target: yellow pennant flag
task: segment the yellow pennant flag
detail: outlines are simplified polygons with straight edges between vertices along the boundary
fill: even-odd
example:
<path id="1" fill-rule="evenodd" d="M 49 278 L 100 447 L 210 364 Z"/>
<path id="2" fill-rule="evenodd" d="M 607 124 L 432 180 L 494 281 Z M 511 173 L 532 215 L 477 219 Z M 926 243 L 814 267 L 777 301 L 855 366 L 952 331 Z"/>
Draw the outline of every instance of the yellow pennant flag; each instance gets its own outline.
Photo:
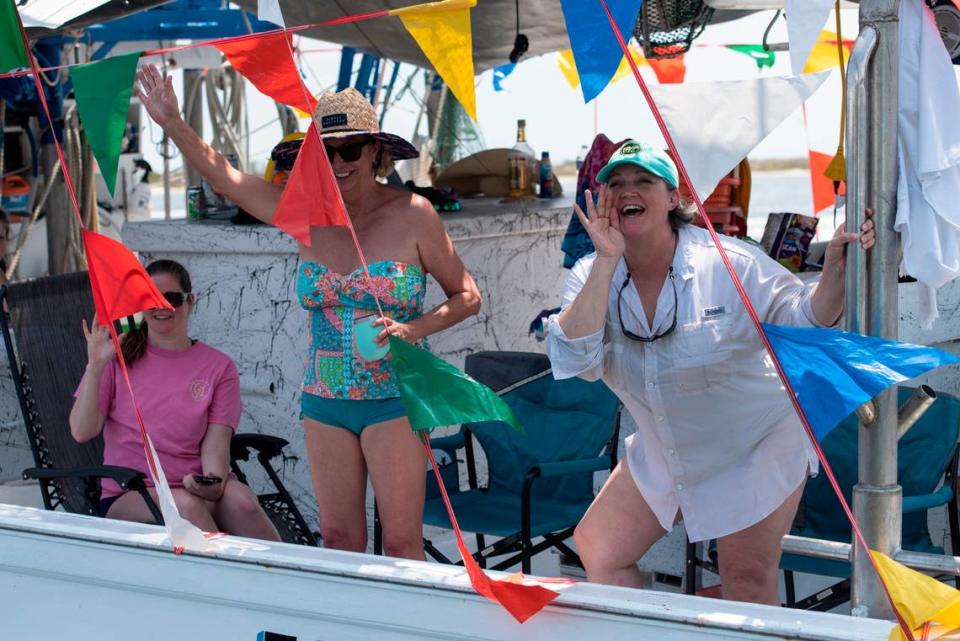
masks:
<path id="1" fill-rule="evenodd" d="M 571 49 L 565 49 L 557 52 L 557 64 L 564 77 L 572 89 L 576 89 L 580 85 L 580 80 L 574 58 Z M 613 84 L 632 72 L 631 71 L 627 59 L 624 55 L 614 75 L 608 84 Z M 632 57 L 637 66 L 641 67 L 649 64 L 639 47 L 629 43 L 628 46 Z"/>
<path id="2" fill-rule="evenodd" d="M 470 8 L 476 6 L 476 0 L 443 0 L 391 10 L 389 14 L 400 18 L 404 26 L 420 47 L 427 58 L 470 116 L 476 121 L 476 100 L 472 51 L 472 38 Z"/>
<path id="3" fill-rule="evenodd" d="M 901 615 L 914 632 L 916 639 L 923 636 L 923 628 L 929 621 L 932 625 L 925 638 L 932 641 L 960 627 L 960 591 L 921 573 L 913 570 L 876 551 L 871 551 L 878 567 L 881 578 L 889 591 L 895 606 Z M 890 631 L 889 641 L 905 641 L 905 636 L 899 625 Z"/>
<path id="4" fill-rule="evenodd" d="M 837 40 L 840 36 L 828 30 L 823 30 L 813 48 L 801 73 L 815 73 L 833 68 L 838 67 L 840 62 L 837 46 Z M 843 48 L 844 62 L 845 66 L 847 62 L 850 54 L 850 47 L 844 44 Z"/>

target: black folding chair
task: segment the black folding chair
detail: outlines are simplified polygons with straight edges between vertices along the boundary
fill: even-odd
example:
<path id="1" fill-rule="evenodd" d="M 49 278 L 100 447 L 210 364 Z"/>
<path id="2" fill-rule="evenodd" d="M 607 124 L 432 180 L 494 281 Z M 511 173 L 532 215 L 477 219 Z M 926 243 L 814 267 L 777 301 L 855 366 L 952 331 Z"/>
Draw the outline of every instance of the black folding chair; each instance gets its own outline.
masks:
<path id="1" fill-rule="evenodd" d="M 71 435 L 68 420 L 75 390 L 85 370 L 87 357 L 80 319 L 92 320 L 94 309 L 87 272 L 77 272 L 0 286 L 0 303 L 10 310 L 0 313 L 0 326 L 35 465 L 23 472 L 24 478 L 38 480 L 45 509 L 94 515 L 98 513 L 101 478 L 113 478 L 123 490 L 140 492 L 158 524 L 163 522 L 160 512 L 147 491 L 144 474 L 134 470 L 102 464 L 103 442 L 100 436 L 86 443 L 77 443 Z M 274 486 L 270 492 L 258 495 L 259 501 L 285 542 L 317 546 L 317 541 L 271 463 L 288 443 L 282 438 L 257 434 L 236 434 L 231 443 L 231 467 L 241 481 L 247 482 L 239 463 L 255 457 Z"/>

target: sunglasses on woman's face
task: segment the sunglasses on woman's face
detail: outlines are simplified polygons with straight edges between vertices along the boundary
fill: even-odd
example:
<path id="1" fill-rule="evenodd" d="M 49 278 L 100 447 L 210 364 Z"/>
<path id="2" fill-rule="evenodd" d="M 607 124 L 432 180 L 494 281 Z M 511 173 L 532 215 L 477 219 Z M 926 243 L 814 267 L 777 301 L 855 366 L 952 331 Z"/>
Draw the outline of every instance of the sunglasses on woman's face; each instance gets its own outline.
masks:
<path id="1" fill-rule="evenodd" d="M 337 147 L 332 146 L 325 142 L 324 145 L 326 152 L 330 161 L 333 162 L 335 156 L 339 154 L 342 159 L 346 162 L 353 162 L 357 160 L 361 157 L 364 147 L 371 142 L 371 138 L 365 138 L 347 143 Z"/>
<path id="2" fill-rule="evenodd" d="M 183 304 L 189 298 L 190 294 L 183 292 L 170 291 L 168 292 L 163 292 L 162 295 L 167 302 L 175 309 L 180 308 Z"/>

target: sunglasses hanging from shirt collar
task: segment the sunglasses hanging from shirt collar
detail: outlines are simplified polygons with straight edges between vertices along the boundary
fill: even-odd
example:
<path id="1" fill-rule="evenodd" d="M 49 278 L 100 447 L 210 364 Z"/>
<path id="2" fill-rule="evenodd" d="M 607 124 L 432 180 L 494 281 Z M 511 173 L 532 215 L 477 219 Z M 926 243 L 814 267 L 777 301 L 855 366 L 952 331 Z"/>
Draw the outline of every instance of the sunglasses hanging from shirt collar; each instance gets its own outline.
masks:
<path id="1" fill-rule="evenodd" d="M 618 293 L 617 307 L 618 317 L 622 333 L 629 339 L 638 342 L 649 343 L 653 342 L 670 334 L 675 330 L 678 319 L 678 295 L 675 280 L 673 266 L 671 265 L 668 272 L 668 277 L 672 286 L 674 301 L 673 317 L 671 325 L 664 331 L 650 336 L 640 336 L 626 329 L 622 317 L 622 302 L 623 292 L 630 282 L 631 277 L 629 271 Z"/>

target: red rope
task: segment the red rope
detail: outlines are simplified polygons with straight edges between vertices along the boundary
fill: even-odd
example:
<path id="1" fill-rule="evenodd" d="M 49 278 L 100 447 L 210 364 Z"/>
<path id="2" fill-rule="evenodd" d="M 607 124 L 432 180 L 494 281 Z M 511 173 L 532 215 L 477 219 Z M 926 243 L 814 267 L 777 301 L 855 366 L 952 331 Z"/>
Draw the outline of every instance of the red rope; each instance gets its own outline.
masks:
<path id="1" fill-rule="evenodd" d="M 675 143 L 657 106 L 643 79 L 605 0 L 599 0 L 626 59 L 675 161 L 680 174 L 688 186 L 698 212 L 705 224 L 750 318 L 776 369 L 778 375 L 785 388 L 828 479 L 855 534 L 856 538 L 866 551 L 868 557 L 880 580 L 881 585 L 900 625 L 909 641 L 915 641 L 912 632 L 895 603 L 856 519 L 844 496 L 809 422 L 807 417 L 766 333 L 755 309 L 726 252 L 712 223 L 706 214 L 704 206 L 689 175 Z"/>
<path id="2" fill-rule="evenodd" d="M 60 161 L 61 169 L 74 211 L 81 228 L 85 229 L 79 204 L 68 164 L 56 133 L 56 128 L 41 83 L 35 57 L 28 43 L 26 32 L 19 14 L 15 9 L 24 48 L 30 63 L 35 87 L 41 104 L 49 124 L 56 151 Z M 135 414 L 141 434 L 146 458 L 155 483 L 158 478 L 157 464 L 148 445 L 148 437 L 143 418 L 135 399 L 126 363 L 123 357 L 118 335 L 110 319 L 99 319 L 108 327 L 125 383 L 130 394 Z M 93 261 L 88 260 L 88 269 L 94 294 L 99 301 L 101 310 L 105 308 L 102 292 L 100 292 Z"/>

